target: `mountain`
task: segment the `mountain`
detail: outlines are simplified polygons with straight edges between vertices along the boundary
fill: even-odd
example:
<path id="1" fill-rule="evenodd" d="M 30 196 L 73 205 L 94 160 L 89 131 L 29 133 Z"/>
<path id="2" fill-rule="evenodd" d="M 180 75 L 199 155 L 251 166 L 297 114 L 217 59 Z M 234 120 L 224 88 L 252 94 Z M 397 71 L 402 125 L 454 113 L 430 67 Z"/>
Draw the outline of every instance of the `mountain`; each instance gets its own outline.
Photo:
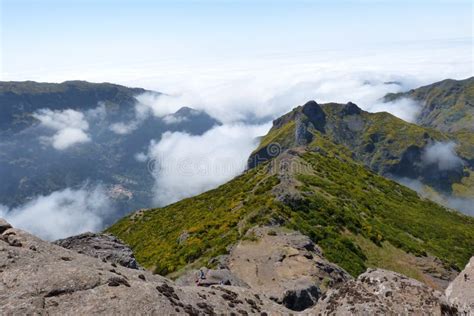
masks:
<path id="1" fill-rule="evenodd" d="M 120 110 L 132 110 L 136 101 L 134 97 L 148 91 L 140 88 L 130 88 L 118 85 L 107 83 L 91 83 L 83 81 L 67 81 L 59 84 L 53 83 L 41 83 L 30 81 L 24 82 L 0 82 L 0 103 L 2 114 L 0 118 L 0 131 L 18 131 L 29 126 L 35 121 L 31 114 L 37 110 L 44 108 L 48 108 L 52 110 L 59 110 L 70 109 L 83 111 L 92 109 L 97 107 L 98 102 L 105 102 L 108 107 Z"/>
<path id="2" fill-rule="evenodd" d="M 388 168 L 392 165 L 403 166 L 404 148 L 395 147 L 392 135 L 397 132 L 407 149 L 415 139 L 419 146 L 430 139 L 443 140 L 446 136 L 440 132 L 417 127 L 384 113 L 371 115 L 362 111 L 352 103 L 319 105 L 312 101 L 275 120 L 273 126 L 249 160 L 250 168 L 243 174 L 216 189 L 162 208 L 139 211 L 122 219 L 106 230 L 117 236 L 131 246 L 140 264 L 161 274 L 175 276 L 183 273 L 183 269 L 216 264 L 215 258 L 229 253 L 240 239 L 254 239 L 246 234 L 251 228 L 261 225 L 281 226 L 301 232 L 322 248 L 325 257 L 354 276 L 361 274 L 369 267 L 385 268 L 405 274 L 437 287 L 444 287 L 468 261 L 474 248 L 474 219 L 443 207 L 419 196 L 416 192 L 383 177 L 362 164 L 361 159 L 377 162 L 378 155 L 394 156 L 392 163 L 381 163 L 379 168 Z M 350 137 L 364 146 L 358 151 L 353 151 L 357 146 L 349 147 L 344 144 Z M 367 148 L 369 144 L 375 144 L 373 149 Z M 357 132 L 351 137 L 349 131 Z"/>
<path id="3" fill-rule="evenodd" d="M 132 88 L 106 83 L 92 83 L 80 81 L 69 81 L 58 84 L 52 83 L 20 82 L 0 82 L 0 107 L 2 112 L 0 122 L 0 203 L 9 208 L 15 208 L 28 202 L 39 196 L 47 196 L 55 192 L 67 189 L 93 188 L 98 185 L 102 187 L 108 197 L 112 200 L 115 213 L 104 215 L 105 223 L 110 223 L 133 210 L 151 205 L 154 195 L 154 180 L 146 161 L 137 160 L 137 154 L 147 152 L 151 140 L 159 140 L 164 132 L 184 132 L 195 135 L 200 135 L 220 123 L 206 113 L 185 107 L 172 114 L 160 117 L 154 116 L 150 109 L 141 104 L 140 97 L 160 98 L 160 93 L 137 88 Z"/>
<path id="4" fill-rule="evenodd" d="M 384 98 L 385 102 L 396 101 L 405 98 L 413 100 L 420 106 L 420 112 L 417 117 L 416 124 L 443 132 L 449 138 L 456 144 L 456 151 L 463 160 L 464 164 L 463 174 L 459 173 L 449 181 L 445 182 L 444 193 L 448 192 L 452 197 L 452 201 L 451 206 L 468 212 L 474 214 L 474 166 L 474 77 L 463 80 L 455 80 L 449 79 L 408 91 L 409 92 L 387 94 Z M 435 199 L 441 202 L 449 202 L 450 198 L 433 196 Z M 460 167 L 457 171 L 461 171 Z"/>
<path id="5" fill-rule="evenodd" d="M 289 270 L 282 271 L 277 265 L 269 272 L 275 275 L 281 272 L 289 273 L 287 277 L 298 275 L 316 257 L 314 271 L 325 278 L 319 282 L 323 284 L 321 288 L 329 288 L 323 297 L 314 285 L 309 292 L 304 290 L 305 282 L 301 278 L 296 284 L 285 283 L 285 287 L 294 287 L 284 291 L 284 301 L 280 302 L 264 289 L 242 283 L 230 283 L 227 270 L 203 270 L 191 278 L 192 284 L 182 284 L 134 267 L 128 269 L 117 255 L 125 251 L 125 258 L 131 258 L 128 250 L 120 241 L 109 236 L 80 236 L 60 242 L 63 247 L 46 242 L 28 233 L 13 227 L 0 218 L 0 254 L 0 264 L 2 268 L 2 281 L 0 285 L 0 314 L 10 315 L 25 314 L 46 314 L 50 315 L 83 314 L 128 315 L 132 314 L 201 315 L 237 314 L 244 315 L 309 315 L 358 314 L 404 314 L 408 310 L 415 314 L 444 315 L 467 314 L 473 305 L 473 277 L 463 277 L 450 284 L 445 294 L 400 274 L 380 269 L 370 269 L 355 279 L 349 278 L 337 280 L 339 286 L 333 287 L 334 276 L 342 272 L 339 268 L 324 262 L 318 249 L 299 235 L 291 232 L 266 233 L 266 241 L 283 241 L 281 252 L 272 254 L 271 262 L 285 266 L 289 265 Z M 248 248 L 238 253 L 242 260 L 258 257 L 258 253 L 249 253 Z M 245 247 L 263 248 L 256 242 L 248 241 Z M 466 266 L 465 274 L 471 276 L 472 270 Z M 265 267 L 265 263 L 261 262 L 259 267 Z M 70 245 L 72 250 L 64 248 Z M 315 304 L 313 298 L 318 300 Z"/>
<path id="6" fill-rule="evenodd" d="M 444 132 L 458 132 L 465 129 L 474 132 L 474 77 L 463 80 L 456 80 L 448 79 L 402 93 L 392 93 L 388 94 L 384 97 L 384 101 L 388 102 L 398 100 L 402 98 L 408 98 L 417 101 L 421 106 L 421 110 L 416 122 L 423 126 L 434 128 Z"/>

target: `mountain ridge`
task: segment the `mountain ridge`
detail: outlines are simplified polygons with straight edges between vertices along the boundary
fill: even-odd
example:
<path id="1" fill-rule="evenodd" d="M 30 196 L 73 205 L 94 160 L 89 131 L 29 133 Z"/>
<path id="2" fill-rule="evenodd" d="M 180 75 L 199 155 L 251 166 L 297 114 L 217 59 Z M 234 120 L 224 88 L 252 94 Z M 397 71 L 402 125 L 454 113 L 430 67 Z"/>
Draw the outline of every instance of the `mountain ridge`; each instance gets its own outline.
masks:
<path id="1" fill-rule="evenodd" d="M 322 248 L 326 257 L 355 276 L 363 272 L 369 264 L 383 269 L 389 260 L 401 256 L 426 258 L 427 262 L 436 262 L 438 257 L 442 263 L 435 268 L 442 280 L 453 268 L 459 270 L 470 257 L 474 241 L 472 230 L 474 219 L 421 198 L 413 191 L 380 176 L 360 164 L 346 146 L 334 142 L 331 137 L 321 132 L 332 120 L 322 115 L 323 109 L 314 101 L 274 121 L 274 128 L 262 139 L 260 147 L 252 155 L 250 161 L 265 160 L 229 182 L 215 189 L 163 208 L 140 211 L 119 221 L 107 230 L 130 244 L 139 262 L 161 274 L 175 273 L 188 266 L 203 265 L 216 256 L 227 253 L 226 249 L 242 238 L 251 226 L 269 224 L 280 225 L 299 231 L 308 236 Z M 390 267 L 396 271 L 402 271 L 426 282 L 433 277 L 422 268 L 401 265 Z M 349 116 L 363 112 L 352 103 L 337 108 Z M 378 248 L 384 249 L 385 255 L 377 259 L 374 255 Z M 177 242 L 182 234 L 189 236 L 184 244 Z M 313 122 L 305 121 L 308 113 L 314 118 Z M 325 121 L 315 129 L 310 124 Z M 307 129 L 298 129 L 297 125 L 306 124 Z M 257 159 L 257 153 L 265 153 Z M 298 117 L 302 112 L 306 117 Z"/>

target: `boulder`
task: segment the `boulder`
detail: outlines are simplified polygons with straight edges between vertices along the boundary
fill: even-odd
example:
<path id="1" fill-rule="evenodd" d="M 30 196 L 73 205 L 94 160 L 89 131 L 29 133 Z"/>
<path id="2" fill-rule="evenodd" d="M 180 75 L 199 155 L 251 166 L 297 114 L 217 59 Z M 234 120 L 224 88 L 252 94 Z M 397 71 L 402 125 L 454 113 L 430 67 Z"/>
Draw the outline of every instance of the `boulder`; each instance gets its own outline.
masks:
<path id="1" fill-rule="evenodd" d="M 418 281 L 394 272 L 381 269 L 368 269 L 366 272 L 359 276 L 356 280 L 352 280 L 335 289 L 331 289 L 320 301 L 316 307 L 310 312 L 315 314 L 348 315 L 382 315 L 386 314 L 395 315 L 446 315 L 455 314 L 455 309 L 450 308 L 444 294 Z"/>
<path id="2" fill-rule="evenodd" d="M 452 281 L 448 287 L 445 292 L 448 300 L 451 305 L 458 310 L 459 314 L 464 315 L 470 315 L 474 310 L 474 257 L 473 255 L 463 271 L 461 271 L 454 281 Z"/>
<path id="3" fill-rule="evenodd" d="M 1 218 L 0 219 L 0 234 L 1 234 L 8 229 L 12 227 L 7 221 Z"/>
<path id="4" fill-rule="evenodd" d="M 112 235 L 96 233 L 86 233 L 54 241 L 55 244 L 74 251 L 109 262 L 133 269 L 139 269 L 139 266 L 131 249 L 121 241 Z"/>

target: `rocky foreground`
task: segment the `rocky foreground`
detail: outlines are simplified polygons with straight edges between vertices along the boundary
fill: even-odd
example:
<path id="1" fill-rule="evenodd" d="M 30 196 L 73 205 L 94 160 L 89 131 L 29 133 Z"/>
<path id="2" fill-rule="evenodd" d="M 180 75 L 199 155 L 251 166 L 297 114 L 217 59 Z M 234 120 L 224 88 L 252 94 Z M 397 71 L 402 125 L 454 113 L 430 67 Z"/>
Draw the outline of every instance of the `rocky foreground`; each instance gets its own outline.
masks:
<path id="1" fill-rule="evenodd" d="M 54 244 L 44 241 L 21 230 L 13 228 L 6 222 L 0 219 L 0 315 L 44 314 L 61 315 L 105 314 L 110 315 L 150 314 L 163 315 L 207 315 L 228 314 L 241 315 L 334 314 L 338 315 L 359 314 L 427 314 L 431 315 L 454 314 L 469 314 L 474 307 L 474 257 L 466 268 L 447 289 L 446 295 L 414 280 L 393 272 L 379 269 L 370 269 L 355 280 L 342 269 L 325 260 L 319 248 L 306 237 L 298 233 L 271 228 L 254 228 L 250 237 L 233 248 L 229 255 L 215 260 L 216 270 L 189 271 L 175 282 L 135 267 L 126 267 L 133 259 L 133 254 L 117 240 L 110 236 L 94 235 L 84 235 Z"/>

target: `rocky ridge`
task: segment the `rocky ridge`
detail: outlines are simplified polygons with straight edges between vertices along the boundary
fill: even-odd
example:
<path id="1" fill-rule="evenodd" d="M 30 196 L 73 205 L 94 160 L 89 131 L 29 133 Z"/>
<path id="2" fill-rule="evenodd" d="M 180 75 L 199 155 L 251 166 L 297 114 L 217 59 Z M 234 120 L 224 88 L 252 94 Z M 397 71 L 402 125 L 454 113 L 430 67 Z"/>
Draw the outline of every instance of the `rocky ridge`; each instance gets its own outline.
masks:
<path id="1" fill-rule="evenodd" d="M 276 302 L 265 294 L 273 285 L 279 289 L 288 289 L 291 281 L 302 277 L 293 271 L 293 267 L 298 271 L 315 266 L 311 281 L 325 293 L 317 297 L 317 303 L 302 311 L 302 315 L 315 314 L 325 315 L 329 314 L 344 315 L 348 313 L 359 315 L 377 313 L 423 313 L 432 315 L 453 314 L 459 306 L 473 306 L 472 286 L 460 287 L 455 281 L 451 286 L 448 294 L 449 300 L 442 294 L 417 281 L 396 273 L 380 269 L 371 269 L 354 280 L 346 275 L 342 269 L 325 261 L 318 249 L 298 233 L 265 227 L 252 230 L 261 240 L 251 239 L 236 246 L 226 260 L 231 273 L 242 276 L 251 286 L 217 285 L 204 286 L 184 285 L 146 271 L 132 269 L 94 257 L 79 253 L 39 239 L 21 230 L 13 228 L 5 221 L 0 218 L 0 315 L 29 314 L 42 314 L 57 315 L 80 314 L 123 315 L 135 314 L 186 315 L 216 315 L 220 314 L 261 315 L 277 315 L 300 314 L 287 308 L 285 302 Z M 268 264 L 261 261 L 268 253 L 257 255 L 257 251 L 269 246 L 276 252 Z M 248 278 L 253 273 L 242 273 L 247 268 L 251 269 L 265 267 L 269 270 L 256 273 L 255 280 Z M 327 289 L 318 284 L 318 277 L 334 277 Z M 259 283 L 266 281 L 267 274 L 276 278 L 267 285 Z M 472 274 L 472 267 L 468 265 L 466 273 Z M 457 293 L 464 293 L 461 302 Z M 318 262 L 326 264 L 323 270 Z M 329 273 L 328 267 L 335 269 Z M 455 301 L 453 307 L 448 304 Z"/>

